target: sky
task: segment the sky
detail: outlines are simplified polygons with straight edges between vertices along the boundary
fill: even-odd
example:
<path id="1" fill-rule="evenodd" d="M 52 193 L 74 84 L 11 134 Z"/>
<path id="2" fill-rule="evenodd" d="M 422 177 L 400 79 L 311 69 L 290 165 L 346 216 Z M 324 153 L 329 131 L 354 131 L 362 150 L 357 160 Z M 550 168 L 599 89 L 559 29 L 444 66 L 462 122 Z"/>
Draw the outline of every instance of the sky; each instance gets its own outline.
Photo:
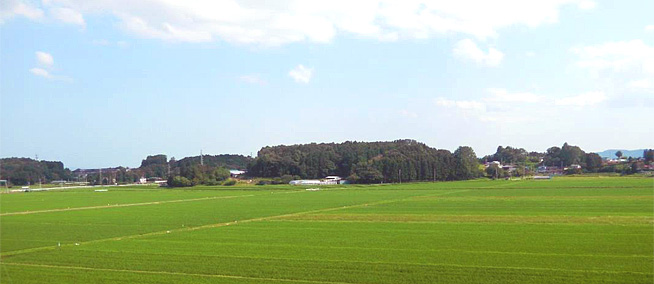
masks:
<path id="1" fill-rule="evenodd" d="M 60 160 L 70 169 L 118 166 L 138 167 L 145 156 L 162 153 L 178 159 L 188 156 L 229 153 L 252 155 L 265 146 L 319 142 L 417 140 L 435 148 L 452 150 L 462 145 L 472 146 L 478 156 L 494 153 L 498 145 L 519 147 L 540 152 L 565 142 L 589 150 L 654 148 L 654 16 L 654 1 L 527 0 L 475 1 L 358 1 L 160 0 L 138 1 L 116 0 L 51 0 L 35 1 L 3 0 L 0 4 L 0 156 Z"/>

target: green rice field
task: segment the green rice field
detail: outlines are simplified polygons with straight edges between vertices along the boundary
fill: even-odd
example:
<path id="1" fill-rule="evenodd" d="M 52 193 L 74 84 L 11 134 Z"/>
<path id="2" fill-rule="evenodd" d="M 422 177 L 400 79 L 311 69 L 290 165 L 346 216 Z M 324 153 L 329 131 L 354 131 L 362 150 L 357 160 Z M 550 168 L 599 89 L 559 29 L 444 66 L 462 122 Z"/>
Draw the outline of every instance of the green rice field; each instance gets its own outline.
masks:
<path id="1" fill-rule="evenodd" d="M 183 189 L 163 189 L 148 187 L 110 187 L 105 193 L 86 188 L 0 195 L 0 282 L 5 283 L 654 283 L 654 178 L 600 177 L 562 177 L 549 180 L 475 181 L 321 187 L 319 191 L 308 191 L 301 187 L 275 186 L 198 187 Z"/>

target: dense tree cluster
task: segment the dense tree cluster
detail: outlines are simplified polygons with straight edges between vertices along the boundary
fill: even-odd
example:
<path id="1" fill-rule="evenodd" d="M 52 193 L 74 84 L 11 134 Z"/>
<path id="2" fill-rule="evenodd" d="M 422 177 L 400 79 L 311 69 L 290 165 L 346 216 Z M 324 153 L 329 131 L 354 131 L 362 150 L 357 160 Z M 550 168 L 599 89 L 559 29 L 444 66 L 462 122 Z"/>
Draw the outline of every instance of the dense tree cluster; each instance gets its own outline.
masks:
<path id="1" fill-rule="evenodd" d="M 203 155 L 202 161 L 204 165 L 215 167 L 222 167 L 230 169 L 246 169 L 250 163 L 254 160 L 253 158 L 241 155 L 225 154 L 220 155 Z M 177 161 L 171 158 L 171 162 L 174 167 L 181 167 L 179 168 L 189 167 L 193 165 L 200 164 L 200 156 L 196 156 L 192 157 L 187 157 Z"/>
<path id="2" fill-rule="evenodd" d="M 476 156 L 470 147 L 460 147 L 454 154 L 449 151 L 431 148 L 414 140 L 398 140 L 391 142 L 355 142 L 312 144 L 266 147 L 262 148 L 249 170 L 250 175 L 265 177 L 280 177 L 285 175 L 298 176 L 302 178 L 321 178 L 331 174 L 346 177 L 353 182 L 368 183 L 431 180 L 459 180 L 477 177 L 481 174 Z"/>
<path id="3" fill-rule="evenodd" d="M 504 147 L 498 146 L 496 153 L 492 155 L 487 155 L 481 159 L 485 162 L 499 161 L 503 164 L 510 164 L 525 163 L 528 157 L 534 156 L 538 156 L 538 153 L 528 153 L 525 149 L 521 148 L 514 148 L 510 146 Z"/>
<path id="4" fill-rule="evenodd" d="M 653 162 L 654 162 L 654 149 L 645 149 L 643 153 L 643 157 L 646 163 Z"/>
<path id="5" fill-rule="evenodd" d="M 602 159 L 597 153 L 585 153 L 582 149 L 577 146 L 572 146 L 565 142 L 561 148 L 557 147 L 552 147 L 548 149 L 543 159 L 543 164 L 546 166 L 551 166 L 568 167 L 574 164 L 579 165 L 587 171 L 594 172 L 598 171 L 602 165 Z"/>
<path id="6" fill-rule="evenodd" d="M 229 169 L 246 169 L 248 164 L 252 162 L 252 158 L 239 155 L 203 155 L 201 160 L 200 156 L 188 157 L 177 161 L 172 157 L 170 161 L 166 162 L 166 155 L 149 156 L 144 160 L 140 169 L 144 172 L 146 177 L 168 177 L 168 184 L 171 186 L 184 186 L 201 184 L 210 185 L 215 185 L 220 184 L 227 180 L 230 176 Z M 179 179 L 180 176 L 185 179 Z"/>
<path id="7" fill-rule="evenodd" d="M 21 185 L 34 184 L 40 182 L 50 182 L 56 180 L 66 180 L 71 178 L 71 171 L 64 167 L 63 163 L 58 161 L 39 161 L 28 158 L 5 158 L 0 160 L 0 179 L 6 180 L 15 185 Z"/>
<path id="8" fill-rule="evenodd" d="M 166 155 L 160 154 L 158 155 L 148 156 L 142 161 L 141 165 L 138 170 L 145 178 L 156 177 L 163 178 L 168 176 L 169 163 Z"/>

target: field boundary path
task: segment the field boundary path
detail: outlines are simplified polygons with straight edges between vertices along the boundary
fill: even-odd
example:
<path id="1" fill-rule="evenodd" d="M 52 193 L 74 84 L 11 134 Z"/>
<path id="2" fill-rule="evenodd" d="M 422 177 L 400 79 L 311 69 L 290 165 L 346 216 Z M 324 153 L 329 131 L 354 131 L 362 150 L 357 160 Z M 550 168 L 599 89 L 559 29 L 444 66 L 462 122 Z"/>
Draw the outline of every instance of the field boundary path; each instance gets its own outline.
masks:
<path id="1" fill-rule="evenodd" d="M 248 195 L 222 196 L 207 197 L 187 199 L 168 200 L 136 203 L 120 204 L 93 206 L 80 207 L 66 208 L 52 209 L 29 211 L 11 212 L 5 213 L 1 213 L 0 216 L 24 215 L 31 214 L 47 213 L 56 212 L 75 211 L 84 210 L 101 209 L 121 207 L 141 206 L 150 205 L 154 205 L 170 203 L 174 203 L 187 202 L 208 200 L 221 199 L 226 199 L 242 197 L 251 197 L 257 195 L 252 194 Z"/>
<path id="2" fill-rule="evenodd" d="M 420 195 L 407 197 L 396 199 L 391 199 L 365 203 L 318 209 L 277 215 L 269 216 L 211 224 L 204 225 L 193 227 L 189 227 L 139 234 L 92 240 L 70 244 L 63 244 L 59 246 L 48 246 L 12 251 L 4 253 L 0 253 L 0 257 L 4 257 L 53 249 L 83 245 L 109 241 L 115 241 L 139 238 L 176 233 L 192 231 L 236 225 L 240 223 L 246 223 L 280 219 L 309 214 L 328 212 L 347 209 L 378 205 L 406 201 L 417 198 L 446 195 L 456 193 L 465 192 L 471 190 L 454 190 L 436 194 Z"/>
<path id="3" fill-rule="evenodd" d="M 158 271 L 139 270 L 121 269 L 97 268 L 74 266 L 44 265 L 46 264 L 16 263 L 3 263 L 3 265 L 50 268 L 76 270 L 96 271 L 119 272 L 145 274 L 171 275 L 180 276 L 190 276 L 214 278 L 241 279 L 249 280 L 281 282 L 304 283 L 342 284 L 354 284 L 350 282 L 335 282 L 331 281 L 309 280 L 298 279 L 276 278 L 257 277 L 233 275 L 215 274 L 188 273 L 180 272 Z"/>

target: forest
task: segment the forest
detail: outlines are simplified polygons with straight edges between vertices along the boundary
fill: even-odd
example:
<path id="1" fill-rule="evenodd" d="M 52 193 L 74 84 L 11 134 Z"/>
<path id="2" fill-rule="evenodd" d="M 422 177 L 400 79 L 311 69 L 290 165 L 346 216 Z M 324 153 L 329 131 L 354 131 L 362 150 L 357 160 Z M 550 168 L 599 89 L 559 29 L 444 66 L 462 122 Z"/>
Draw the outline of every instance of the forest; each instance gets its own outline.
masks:
<path id="1" fill-rule="evenodd" d="M 329 175 L 337 175 L 345 177 L 352 182 L 361 183 L 396 182 L 430 180 L 461 180 L 479 177 L 481 173 L 476 155 L 472 148 L 464 146 L 460 147 L 453 153 L 447 150 L 433 148 L 414 140 L 397 140 L 390 142 L 355 142 L 311 144 L 284 146 L 265 147 L 259 151 L 256 159 L 249 169 L 249 175 L 261 177 L 278 177 L 286 175 L 297 176 L 310 179 L 319 178 Z"/>

